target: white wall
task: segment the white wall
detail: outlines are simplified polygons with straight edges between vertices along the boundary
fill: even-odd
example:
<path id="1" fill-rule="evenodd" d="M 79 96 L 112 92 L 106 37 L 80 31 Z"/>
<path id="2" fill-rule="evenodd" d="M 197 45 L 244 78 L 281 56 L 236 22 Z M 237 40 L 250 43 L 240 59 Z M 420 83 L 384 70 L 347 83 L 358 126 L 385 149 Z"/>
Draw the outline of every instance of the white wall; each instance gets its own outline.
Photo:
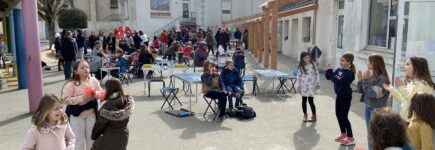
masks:
<path id="1" fill-rule="evenodd" d="M 0 34 L 3 34 L 3 23 L 4 22 L 0 21 Z"/>
<path id="2" fill-rule="evenodd" d="M 298 59 L 301 52 L 307 50 L 307 47 L 311 47 L 314 33 L 313 32 L 313 26 L 314 20 L 313 22 L 314 16 L 314 11 L 309 11 L 305 12 L 281 18 L 278 20 L 285 22 L 285 20 L 289 20 L 289 26 L 288 31 L 289 29 L 288 41 L 283 38 L 287 35 L 283 35 L 282 42 L 282 52 L 283 54 L 292 58 Z M 303 35 L 302 31 L 303 25 L 303 18 L 305 17 L 310 17 L 311 19 L 310 32 L 310 41 L 308 42 L 304 42 L 303 39 Z M 296 48 L 292 49 L 292 35 L 295 31 L 291 30 L 293 29 L 293 19 L 298 19 L 297 38 L 296 40 L 297 44 Z"/>

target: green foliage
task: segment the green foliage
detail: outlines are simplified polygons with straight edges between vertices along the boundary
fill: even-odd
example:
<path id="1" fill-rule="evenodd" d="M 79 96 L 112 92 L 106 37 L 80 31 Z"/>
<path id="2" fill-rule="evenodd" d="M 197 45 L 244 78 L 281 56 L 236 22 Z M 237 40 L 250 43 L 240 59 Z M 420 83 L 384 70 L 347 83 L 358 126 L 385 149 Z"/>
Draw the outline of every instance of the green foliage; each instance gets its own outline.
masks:
<path id="1" fill-rule="evenodd" d="M 79 9 L 68 9 L 59 15 L 58 20 L 58 24 L 59 28 L 66 29 L 80 29 L 87 28 L 87 16 L 85 12 Z"/>

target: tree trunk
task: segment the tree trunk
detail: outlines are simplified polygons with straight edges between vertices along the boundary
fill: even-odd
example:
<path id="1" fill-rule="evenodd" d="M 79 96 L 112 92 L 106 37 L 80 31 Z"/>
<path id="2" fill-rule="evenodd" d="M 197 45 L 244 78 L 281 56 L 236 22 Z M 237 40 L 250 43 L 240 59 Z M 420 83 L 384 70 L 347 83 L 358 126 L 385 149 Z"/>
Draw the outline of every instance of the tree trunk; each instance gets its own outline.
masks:
<path id="1" fill-rule="evenodd" d="M 54 20 L 46 19 L 50 21 L 46 21 L 47 26 L 48 30 L 48 32 L 49 38 L 48 36 L 49 42 L 49 48 L 51 51 L 52 47 L 53 43 L 54 45 L 55 35 L 55 24 Z"/>

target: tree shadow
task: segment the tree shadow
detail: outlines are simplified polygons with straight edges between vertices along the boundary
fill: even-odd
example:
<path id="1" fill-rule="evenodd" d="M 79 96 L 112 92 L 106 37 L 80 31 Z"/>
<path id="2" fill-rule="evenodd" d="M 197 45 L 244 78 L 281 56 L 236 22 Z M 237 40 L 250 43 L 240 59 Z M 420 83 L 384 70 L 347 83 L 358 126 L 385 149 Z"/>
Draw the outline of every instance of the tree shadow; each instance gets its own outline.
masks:
<path id="1" fill-rule="evenodd" d="M 157 111 L 153 113 L 151 113 L 158 116 L 172 129 L 184 129 L 180 136 L 181 139 L 186 140 L 197 138 L 196 137 L 197 134 L 212 132 L 215 132 L 232 130 L 231 128 L 225 127 L 222 126 L 222 122 L 217 122 L 211 119 L 201 120 L 196 116 L 185 117 L 181 118 L 177 117 L 167 114 L 163 111 Z M 197 115 L 201 115 L 202 118 L 202 114 L 195 114 Z"/>
<path id="2" fill-rule="evenodd" d="M 7 125 L 11 123 L 13 123 L 20 120 L 25 119 L 31 116 L 33 114 L 29 113 L 25 113 L 20 115 L 1 121 L 0 122 L 0 127 Z"/>
<path id="3" fill-rule="evenodd" d="M 293 140 L 295 147 L 295 149 L 299 149 L 310 150 L 315 146 L 316 146 L 320 139 L 320 136 L 315 128 L 316 124 L 315 122 L 311 123 L 302 122 L 301 124 L 301 128 L 296 132 L 293 135 Z"/>

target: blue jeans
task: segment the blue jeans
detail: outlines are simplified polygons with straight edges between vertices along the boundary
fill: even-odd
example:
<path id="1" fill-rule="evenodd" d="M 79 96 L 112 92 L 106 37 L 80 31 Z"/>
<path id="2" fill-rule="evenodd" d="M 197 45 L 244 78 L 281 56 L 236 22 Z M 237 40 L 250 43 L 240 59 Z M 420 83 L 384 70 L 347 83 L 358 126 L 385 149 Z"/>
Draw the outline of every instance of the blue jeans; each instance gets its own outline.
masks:
<path id="1" fill-rule="evenodd" d="M 372 148 L 372 144 L 370 140 L 369 129 L 369 123 L 371 115 L 374 109 L 375 108 L 370 107 L 366 105 L 365 108 L 365 118 L 367 130 L 368 146 L 369 150 L 373 149 Z"/>
<path id="2" fill-rule="evenodd" d="M 67 80 L 72 78 L 72 66 L 74 62 L 74 60 L 65 60 L 64 73 L 66 81 Z"/>
<path id="3" fill-rule="evenodd" d="M 119 73 L 120 73 L 118 69 L 114 69 L 116 70 L 111 70 L 110 73 L 112 77 L 119 78 Z"/>
<path id="4" fill-rule="evenodd" d="M 243 89 L 237 85 L 226 85 L 225 87 L 228 92 L 235 93 L 240 93 L 242 94 Z M 241 98 L 236 98 L 235 106 L 240 106 Z M 228 99 L 229 105 L 233 105 L 232 96 L 228 96 Z"/>

